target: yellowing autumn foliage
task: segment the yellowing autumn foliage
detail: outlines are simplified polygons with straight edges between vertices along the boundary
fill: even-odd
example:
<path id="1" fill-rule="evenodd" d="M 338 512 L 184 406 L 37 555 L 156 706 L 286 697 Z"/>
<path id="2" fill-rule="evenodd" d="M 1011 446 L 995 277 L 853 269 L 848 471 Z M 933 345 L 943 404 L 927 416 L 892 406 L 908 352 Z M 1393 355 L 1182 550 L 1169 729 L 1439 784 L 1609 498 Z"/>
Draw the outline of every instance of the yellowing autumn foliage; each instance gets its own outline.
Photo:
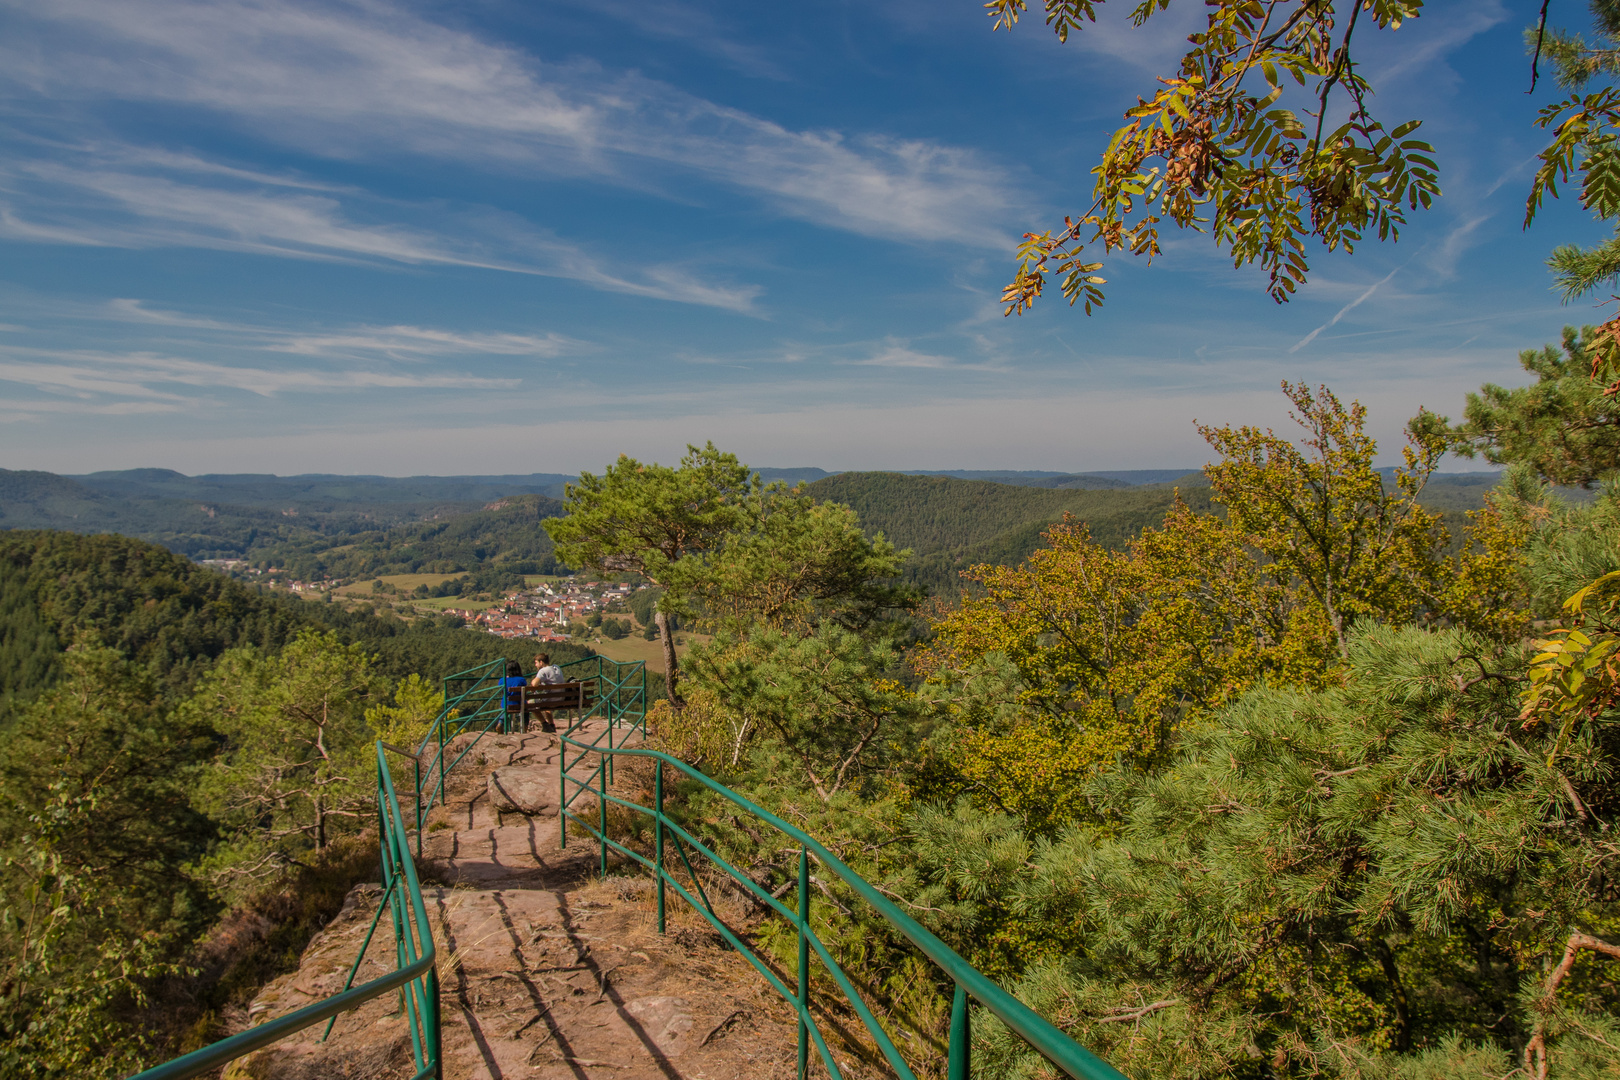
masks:
<path id="1" fill-rule="evenodd" d="M 958 716 L 950 756 L 966 781 L 993 804 L 1030 822 L 1073 820 L 1079 785 L 1098 767 L 1114 761 L 1144 764 L 1168 747 L 1176 729 L 1207 714 L 1261 678 L 1319 686 L 1332 680 L 1335 662 L 1332 631 L 1322 614 L 1286 583 L 1271 580 L 1225 520 L 1177 505 L 1161 529 L 1147 531 L 1124 551 L 1109 551 L 1092 541 L 1085 525 L 1069 517 L 1045 533 L 1046 545 L 1018 567 L 979 566 L 965 576 L 981 587 L 935 624 L 935 638 L 915 659 L 916 668 L 937 683 L 951 683 L 992 657 L 1005 657 L 1016 716 L 980 723 L 958 699 L 941 698 Z"/>
<path id="2" fill-rule="evenodd" d="M 1376 442 L 1362 430 L 1366 412 L 1357 402 L 1345 407 L 1331 392 L 1284 384 L 1304 436 L 1299 444 L 1254 427 L 1200 429 L 1223 458 L 1207 470 L 1222 514 L 1197 514 L 1179 500 L 1159 528 L 1146 530 L 1121 550 L 1107 550 L 1092 539 L 1084 522 L 1067 517 L 1044 534 L 1046 544 L 1019 566 L 976 566 L 963 575 L 972 586 L 964 600 L 935 623 L 933 640 L 914 655 L 914 665 L 955 720 L 940 758 L 951 760 L 961 791 L 1023 819 L 1028 828 L 1053 828 L 1081 813 L 1079 785 L 1107 764 L 1148 767 L 1174 744 L 1176 735 L 1259 683 L 1318 691 L 1337 684 L 1344 667 L 1348 629 L 1356 621 L 1456 623 L 1500 637 L 1516 634 L 1524 618 L 1510 603 L 1523 527 L 1492 507 L 1473 516 L 1464 551 L 1448 557 L 1449 533 L 1417 500 L 1443 449 L 1438 437 L 1416 430 L 1392 486 L 1375 469 Z M 975 682 L 999 656 L 1008 665 L 1005 697 L 1018 705 L 1015 714 L 973 706 Z"/>

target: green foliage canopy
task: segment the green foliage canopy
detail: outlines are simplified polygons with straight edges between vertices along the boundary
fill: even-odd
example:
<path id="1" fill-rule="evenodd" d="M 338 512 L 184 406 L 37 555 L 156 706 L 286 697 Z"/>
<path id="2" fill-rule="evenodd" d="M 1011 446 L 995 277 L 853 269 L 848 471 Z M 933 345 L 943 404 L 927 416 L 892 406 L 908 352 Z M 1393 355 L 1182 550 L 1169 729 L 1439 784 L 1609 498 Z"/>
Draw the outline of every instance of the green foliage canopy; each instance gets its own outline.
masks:
<path id="1" fill-rule="evenodd" d="M 1620 927 L 1613 883 L 1620 864 L 1594 807 L 1614 807 L 1620 724 L 1607 720 L 1549 764 L 1550 733 L 1520 731 L 1512 671 L 1524 661 L 1464 632 L 1410 629 L 1357 632 L 1344 687 L 1315 692 L 1260 689 L 1189 738 L 1182 754 L 1161 774 L 1122 792 L 1093 795 L 1126 808 L 1116 830 L 1077 830 L 1033 853 L 1034 871 L 1016 879 L 1004 904 L 1048 926 L 1068 928 L 1073 947 L 1062 960 L 1034 966 L 1019 985 L 1020 992 L 1129 1075 L 1186 1078 L 1239 1076 L 1358 1077 L 1432 1074 L 1459 1077 L 1502 1075 L 1506 1051 L 1541 1042 L 1563 1077 L 1599 1077 L 1613 1064 L 1615 973 L 1585 951 L 1567 971 L 1556 968 L 1573 938 Z M 988 1076 L 1026 1076 L 1033 1064 L 1015 1042 L 986 1021 Z M 945 870 L 960 850 L 946 834 L 924 858 Z"/>
<path id="2" fill-rule="evenodd" d="M 81 646 L 61 657 L 62 681 L 20 711 L 0 749 L 0 965 L 0 1073 L 46 1077 L 117 1077 L 139 1068 L 152 1045 L 137 1028 L 119 1019 L 119 1012 L 140 1004 L 151 980 L 174 972 L 173 955 L 205 926 L 218 907 L 203 884 L 180 870 L 204 855 L 215 837 L 214 824 L 191 807 L 191 784 L 214 744 L 208 731 L 177 719 L 150 672 L 104 647 Z"/>
<path id="3" fill-rule="evenodd" d="M 1445 576 L 1441 556 L 1447 544 L 1437 516 L 1422 509 L 1417 498 L 1446 447 L 1442 437 L 1417 431 L 1403 450 L 1405 466 L 1396 473 L 1396 492 L 1390 493 L 1373 467 L 1377 443 L 1363 431 L 1366 408 L 1355 402 L 1348 409 L 1325 387 L 1316 392 L 1284 382 L 1283 390 L 1294 407 L 1293 418 L 1306 434 L 1303 447 L 1254 427 L 1198 429 L 1223 458 L 1207 469 L 1218 502 L 1254 547 L 1305 587 L 1327 618 L 1344 654 L 1349 623 L 1360 615 L 1405 623 L 1418 615 L 1427 601 L 1433 603 Z"/>
<path id="4" fill-rule="evenodd" d="M 678 467 L 643 464 L 623 455 L 599 477 L 588 472 L 566 490 L 566 516 L 545 523 L 561 558 L 573 566 L 605 573 L 635 573 L 663 588 L 654 613 L 664 641 L 668 693 L 672 704 L 680 705 L 678 667 L 667 616 L 688 611 L 693 592 L 708 578 L 707 556 L 734 534 L 748 530 L 761 515 L 767 487 L 731 454 L 719 452 L 711 442 L 701 449 L 690 446 Z"/>
<path id="5" fill-rule="evenodd" d="M 266 657 L 245 649 L 226 654 L 201 682 L 186 709 L 198 722 L 211 724 L 224 738 L 224 746 L 198 785 L 197 801 L 234 840 L 212 862 L 211 869 L 219 879 L 263 877 L 326 847 L 339 831 L 353 831 L 375 811 L 371 747 L 376 737 L 366 722 L 366 710 L 381 700 L 387 687 L 362 645 L 341 643 L 333 632 L 304 631 L 279 653 Z"/>
<path id="6" fill-rule="evenodd" d="M 1470 457 L 1480 455 L 1493 464 L 1517 463 L 1532 469 L 1547 482 L 1567 486 L 1590 486 L 1620 470 L 1620 401 L 1591 378 L 1594 343 L 1599 331 L 1590 326 L 1579 329 L 1565 326 L 1560 346 L 1520 352 L 1521 367 L 1536 379 L 1529 386 L 1506 388 L 1489 383 L 1467 397 L 1464 423 L 1447 428 L 1453 451 Z M 1441 427 L 1450 423 L 1444 418 L 1435 418 Z"/>

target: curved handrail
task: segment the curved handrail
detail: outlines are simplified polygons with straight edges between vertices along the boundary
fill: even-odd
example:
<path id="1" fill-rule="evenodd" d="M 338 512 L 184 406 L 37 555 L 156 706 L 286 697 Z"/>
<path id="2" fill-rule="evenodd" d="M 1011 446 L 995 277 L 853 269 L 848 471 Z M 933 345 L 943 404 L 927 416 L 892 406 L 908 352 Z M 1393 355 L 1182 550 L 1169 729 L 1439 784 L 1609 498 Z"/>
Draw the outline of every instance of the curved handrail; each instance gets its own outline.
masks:
<path id="1" fill-rule="evenodd" d="M 1056 1066 L 1078 1080 L 1127 1080 L 1122 1074 L 1090 1052 L 972 966 L 936 936 L 915 921 L 813 837 L 669 754 L 649 749 L 587 745 L 565 736 L 562 740 L 584 753 L 595 752 L 606 758 L 621 755 L 654 759 L 659 765 L 657 785 L 661 804 L 662 768 L 667 765 L 698 782 L 798 842 L 804 852 L 812 855 L 869 904 L 955 982 L 959 989 L 951 1026 L 963 1028 L 965 1051 L 965 991 Z M 904 1065 L 887 1037 L 809 927 L 806 911 L 796 914 L 662 813 L 607 793 L 605 775 L 600 790 L 591 791 L 600 801 L 603 826 L 607 801 L 653 816 L 666 828 L 706 854 L 743 887 L 805 931 L 816 952 L 893 1064 Z M 671 878 L 670 884 L 738 947 L 733 934 Z M 645 864 L 647 859 L 606 838 L 605 830 L 598 834 L 601 841 Z M 565 791 L 562 814 L 596 833 L 588 822 L 568 813 Z M 767 972 L 772 985 L 792 1002 L 794 997 Z M 956 1075 L 956 1039 L 952 1040 L 952 1075 Z M 801 862 L 801 897 L 805 897 L 806 872 Z M 590 781 L 566 778 L 583 789 Z M 796 1002 L 802 1015 L 808 1010 L 802 1002 Z M 815 1034 L 825 1061 L 827 1051 Z M 655 867 L 663 886 L 662 865 Z M 967 1075 L 965 1059 L 959 1075 Z"/>
<path id="2" fill-rule="evenodd" d="M 412 1080 L 440 1075 L 436 949 L 384 751 L 392 748 L 379 741 L 377 745 L 380 846 L 387 887 L 379 900 L 378 917 L 391 900 L 396 932 L 396 954 L 401 966 L 393 972 L 137 1074 L 129 1080 L 183 1080 L 208 1073 L 236 1059 L 402 987 L 413 1022 L 411 1032 L 418 1069 Z M 358 967 L 366 946 L 354 964 Z M 393 888 L 401 880 L 404 890 Z"/>
<path id="3" fill-rule="evenodd" d="M 402 969 L 330 998 L 320 1001 L 178 1058 L 133 1075 L 129 1080 L 183 1080 L 210 1072 L 237 1058 L 262 1048 L 391 991 L 413 980 L 432 968 L 437 959 L 431 952 L 409 968 Z M 417 1080 L 433 1074 L 433 1068 L 417 1073 Z"/>

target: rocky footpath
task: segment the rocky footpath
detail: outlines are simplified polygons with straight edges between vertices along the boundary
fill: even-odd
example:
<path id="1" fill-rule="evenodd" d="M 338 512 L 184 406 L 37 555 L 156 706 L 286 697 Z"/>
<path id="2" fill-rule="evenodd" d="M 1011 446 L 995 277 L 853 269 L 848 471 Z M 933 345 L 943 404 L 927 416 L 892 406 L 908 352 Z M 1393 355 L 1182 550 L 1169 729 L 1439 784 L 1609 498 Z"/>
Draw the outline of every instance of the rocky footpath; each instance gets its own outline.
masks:
<path id="1" fill-rule="evenodd" d="M 435 809 L 426 826 L 420 872 L 439 955 L 444 1076 L 449 1080 L 585 1080 L 594 1076 L 630 1080 L 785 1080 L 795 1074 L 796 1029 L 791 1011 L 741 957 L 723 948 L 718 935 L 671 894 L 667 934 L 657 934 L 651 879 L 599 876 L 596 845 L 580 838 L 558 849 L 558 740 L 550 734 L 486 736 L 450 776 L 444 805 Z M 387 995 L 339 1018 L 328 1041 L 319 1041 L 324 1024 L 232 1064 L 225 1077 L 273 1080 L 400 1079 L 413 1075 L 410 1038 L 398 995 Z M 249 1007 L 252 1023 L 277 1016 L 339 991 L 382 894 L 379 885 L 366 884 L 353 889 L 342 912 L 308 945 L 298 970 L 269 984 Z M 355 981 L 358 986 L 393 967 L 393 936 L 386 912 Z M 576 812 L 595 812 L 589 797 L 576 800 Z"/>

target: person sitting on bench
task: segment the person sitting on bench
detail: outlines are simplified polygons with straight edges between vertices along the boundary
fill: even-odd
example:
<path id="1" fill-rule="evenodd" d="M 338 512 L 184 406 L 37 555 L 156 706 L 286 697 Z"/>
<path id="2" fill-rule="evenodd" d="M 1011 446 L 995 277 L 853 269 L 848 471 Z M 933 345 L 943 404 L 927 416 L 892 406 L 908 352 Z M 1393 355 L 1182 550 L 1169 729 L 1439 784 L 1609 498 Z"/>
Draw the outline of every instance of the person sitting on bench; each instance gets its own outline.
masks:
<path id="1" fill-rule="evenodd" d="M 507 722 L 509 729 L 515 729 L 521 722 L 524 708 L 523 695 L 527 682 L 523 676 L 521 665 L 515 661 L 508 661 L 506 668 L 506 677 L 502 679 L 501 685 L 504 689 L 504 708 L 507 715 Z"/>
<path id="2" fill-rule="evenodd" d="M 565 681 L 564 676 L 560 668 L 552 664 L 548 653 L 542 653 L 535 656 L 536 673 L 529 681 L 529 685 L 537 688 L 550 684 L 559 684 Z M 539 715 L 542 732 L 556 732 L 553 711 L 536 709 L 532 711 Z"/>

